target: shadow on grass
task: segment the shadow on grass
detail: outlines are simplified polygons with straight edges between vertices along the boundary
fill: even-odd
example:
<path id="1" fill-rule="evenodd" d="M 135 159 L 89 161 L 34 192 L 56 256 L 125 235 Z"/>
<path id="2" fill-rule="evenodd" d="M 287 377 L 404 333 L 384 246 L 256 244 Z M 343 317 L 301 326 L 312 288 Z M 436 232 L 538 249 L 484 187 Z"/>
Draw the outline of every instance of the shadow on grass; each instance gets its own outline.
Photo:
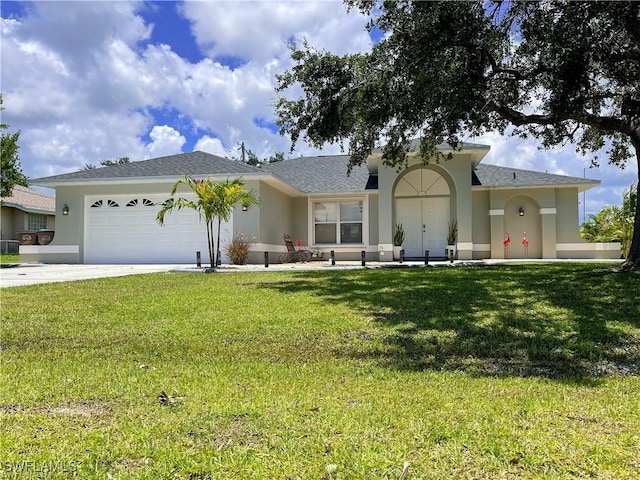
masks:
<path id="1" fill-rule="evenodd" d="M 347 334 L 336 348 L 336 353 L 352 358 L 371 359 L 391 368 L 411 370 L 462 370 L 479 375 L 535 376 L 586 380 L 613 373 L 638 375 L 640 371 L 640 274 L 617 272 L 609 266 L 582 264 L 510 265 L 487 267 L 381 269 L 298 274 L 291 280 L 265 285 L 286 292 L 308 291 L 331 302 L 345 302 L 371 318 L 371 325 L 363 330 Z"/>

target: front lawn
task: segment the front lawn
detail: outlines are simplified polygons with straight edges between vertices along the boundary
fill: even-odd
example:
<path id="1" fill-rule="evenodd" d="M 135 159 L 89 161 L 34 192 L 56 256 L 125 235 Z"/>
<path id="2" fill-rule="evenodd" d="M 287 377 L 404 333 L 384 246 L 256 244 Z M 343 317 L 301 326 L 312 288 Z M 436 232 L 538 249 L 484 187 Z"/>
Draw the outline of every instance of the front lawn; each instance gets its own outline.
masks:
<path id="1" fill-rule="evenodd" d="M 183 479 L 360 479 L 591 478 L 634 479 L 640 477 L 640 274 L 620 274 L 605 264 L 556 264 L 489 267 L 417 268 L 283 273 L 157 274 L 1 289 L 0 477 Z"/>

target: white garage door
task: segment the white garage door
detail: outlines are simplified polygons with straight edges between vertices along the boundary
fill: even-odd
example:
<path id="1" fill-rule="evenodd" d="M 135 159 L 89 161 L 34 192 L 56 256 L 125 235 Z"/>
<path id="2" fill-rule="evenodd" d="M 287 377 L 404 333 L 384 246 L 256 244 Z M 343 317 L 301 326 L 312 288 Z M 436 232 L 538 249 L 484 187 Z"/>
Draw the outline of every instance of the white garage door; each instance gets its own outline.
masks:
<path id="1" fill-rule="evenodd" d="M 196 252 L 200 250 L 204 266 L 209 263 L 205 224 L 199 220 L 197 213 L 191 209 L 175 210 L 166 216 L 164 226 L 160 226 L 155 219 L 163 201 L 167 199 L 167 195 L 119 196 L 85 197 L 85 230 L 84 261 L 89 264 L 126 263 L 141 264 L 148 263 L 171 264 L 193 264 L 196 260 Z M 221 228 L 222 262 L 227 262 L 224 247 L 233 234 L 232 222 L 223 223 Z"/>

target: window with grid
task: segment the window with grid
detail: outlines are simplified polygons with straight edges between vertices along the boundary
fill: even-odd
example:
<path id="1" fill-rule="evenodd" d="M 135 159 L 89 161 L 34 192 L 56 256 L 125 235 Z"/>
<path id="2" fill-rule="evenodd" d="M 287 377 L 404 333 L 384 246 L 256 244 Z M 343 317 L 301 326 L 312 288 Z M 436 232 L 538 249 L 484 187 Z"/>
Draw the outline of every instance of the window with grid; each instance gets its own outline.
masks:
<path id="1" fill-rule="evenodd" d="M 314 240 L 315 244 L 357 244 L 362 243 L 363 221 L 363 201 L 342 201 L 340 202 L 314 202 L 313 206 L 314 224 Z"/>
<path id="2" fill-rule="evenodd" d="M 28 223 L 27 230 L 32 231 L 47 230 L 47 216 L 39 214 L 28 214 Z"/>

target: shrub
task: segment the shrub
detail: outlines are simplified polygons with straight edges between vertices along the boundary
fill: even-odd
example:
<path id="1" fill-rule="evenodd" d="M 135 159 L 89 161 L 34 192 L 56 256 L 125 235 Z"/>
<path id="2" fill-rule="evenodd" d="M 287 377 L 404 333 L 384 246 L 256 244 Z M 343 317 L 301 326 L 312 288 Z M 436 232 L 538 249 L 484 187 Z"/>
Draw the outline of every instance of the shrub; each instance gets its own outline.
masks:
<path id="1" fill-rule="evenodd" d="M 393 236 L 393 245 L 396 246 L 402 246 L 403 243 L 405 238 L 405 234 L 402 223 L 396 223 Z"/>
<path id="2" fill-rule="evenodd" d="M 226 246 L 226 252 L 232 263 L 236 265 L 242 265 L 246 264 L 252 245 L 256 243 L 255 238 L 241 231 L 235 231 L 232 240 Z"/>

